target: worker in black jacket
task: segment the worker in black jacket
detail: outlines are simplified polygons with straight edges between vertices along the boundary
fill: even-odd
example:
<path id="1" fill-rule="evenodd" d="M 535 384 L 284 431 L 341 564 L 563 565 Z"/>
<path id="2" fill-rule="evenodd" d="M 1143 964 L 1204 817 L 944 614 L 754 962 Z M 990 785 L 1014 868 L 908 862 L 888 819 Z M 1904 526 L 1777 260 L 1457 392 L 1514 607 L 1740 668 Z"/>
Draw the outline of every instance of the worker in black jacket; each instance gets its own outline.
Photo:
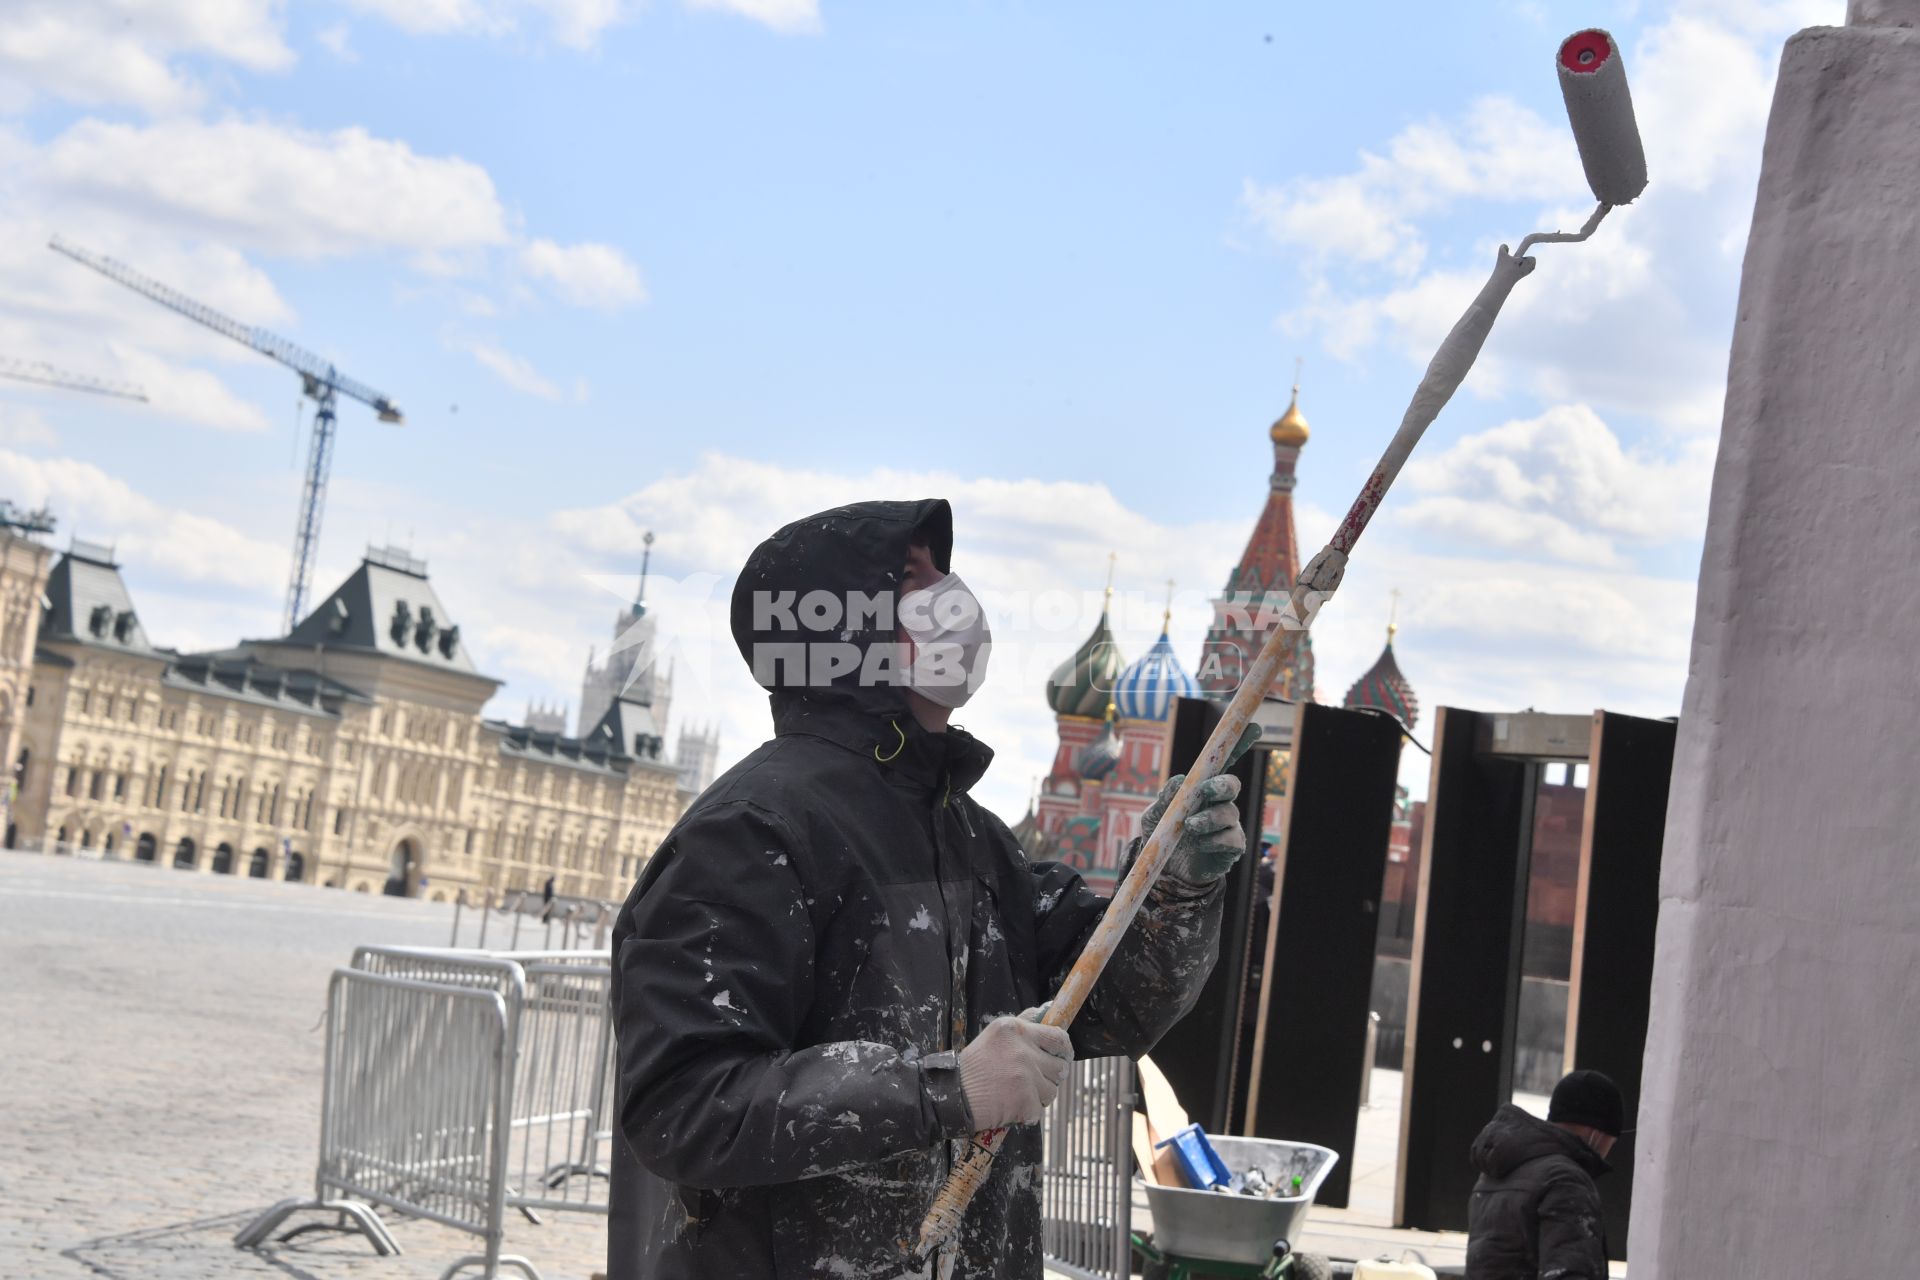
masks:
<path id="1" fill-rule="evenodd" d="M 1190 1007 L 1214 963 L 1224 874 L 1244 847 L 1230 776 L 1210 780 L 1169 864 L 1070 1033 L 1022 1017 L 1052 995 L 1107 905 L 1065 866 L 1028 861 L 1006 826 L 967 794 L 990 763 L 990 749 L 946 719 L 982 678 L 989 641 L 979 605 L 950 569 L 952 517 L 945 501 L 861 503 L 784 527 L 750 556 L 732 595 L 733 635 L 757 680 L 771 691 L 775 736 L 703 793 L 662 843 L 626 903 L 613 930 L 619 1136 L 609 1243 L 612 1280 L 765 1277 L 1040 1277 L 1039 1120 L 1075 1057 L 1145 1053 Z M 1013 1127 L 954 1244 L 911 1273 L 905 1253 L 968 1134 L 1004 1124 Z"/>
<path id="2" fill-rule="evenodd" d="M 1609 1274 L 1602 1209 L 1595 1178 L 1610 1170 L 1605 1158 L 1623 1131 L 1624 1102 L 1612 1079 L 1593 1070 L 1577 1070 L 1558 1081 L 1550 1100 L 1548 1118 L 1544 1121 L 1513 1105 L 1503 1105 L 1471 1145 L 1470 1159 L 1481 1172 L 1470 1201 L 1466 1280 L 1604 1280 Z"/>

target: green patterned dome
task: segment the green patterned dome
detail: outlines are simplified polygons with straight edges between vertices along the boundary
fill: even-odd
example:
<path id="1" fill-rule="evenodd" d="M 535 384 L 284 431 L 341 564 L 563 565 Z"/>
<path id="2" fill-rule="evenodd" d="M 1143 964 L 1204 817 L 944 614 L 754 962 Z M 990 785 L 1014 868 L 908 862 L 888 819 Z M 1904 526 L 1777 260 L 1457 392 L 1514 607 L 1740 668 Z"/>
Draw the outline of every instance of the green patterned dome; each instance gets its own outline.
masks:
<path id="1" fill-rule="evenodd" d="M 1100 718 L 1104 715 L 1125 664 L 1112 636 L 1108 611 L 1104 607 L 1096 627 L 1070 658 L 1057 667 L 1048 680 L 1046 692 L 1048 704 L 1056 715 Z"/>

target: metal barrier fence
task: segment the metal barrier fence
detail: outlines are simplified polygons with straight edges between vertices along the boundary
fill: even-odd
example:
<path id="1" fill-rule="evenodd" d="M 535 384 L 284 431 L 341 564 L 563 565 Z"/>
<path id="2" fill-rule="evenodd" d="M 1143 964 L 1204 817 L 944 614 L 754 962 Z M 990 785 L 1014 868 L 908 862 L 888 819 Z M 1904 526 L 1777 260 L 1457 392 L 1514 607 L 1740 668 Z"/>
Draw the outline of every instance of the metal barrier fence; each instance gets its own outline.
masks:
<path id="1" fill-rule="evenodd" d="M 540 949 L 553 949 L 557 927 L 559 948 L 603 950 L 618 909 L 615 904 L 592 899 L 562 896 L 550 898 L 526 891 L 514 891 L 502 894 L 498 902 L 490 904 L 483 896 L 478 902 L 469 900 L 466 888 L 457 893 L 448 947 L 458 949 L 463 916 L 470 909 L 478 914 L 478 926 L 473 948 L 488 952 L 487 936 L 493 915 L 511 916 L 511 932 L 504 951 L 518 952 L 522 925 L 530 920 L 541 928 Z"/>
<path id="2" fill-rule="evenodd" d="M 490 1279 L 504 1266 L 539 1280 L 539 1270 L 525 1257 L 503 1254 L 505 1209 L 514 1208 L 536 1223 L 539 1209 L 607 1213 L 614 1056 L 608 956 L 589 952 L 489 953 L 448 949 L 362 947 L 330 984 L 321 1146 L 313 1200 L 285 1200 L 260 1215 L 235 1237 L 237 1247 L 260 1246 L 290 1215 L 307 1209 L 341 1214 L 336 1226 L 361 1230 L 380 1253 L 399 1252 L 372 1205 L 480 1234 L 484 1250 L 448 1266 L 442 1280 L 475 1265 Z M 490 1039 L 476 1038 L 473 1008 L 497 1010 Z"/>
<path id="3" fill-rule="evenodd" d="M 1079 1061 L 1050 1109 L 1045 1125 L 1042 1174 L 1043 1248 L 1050 1269 L 1084 1280 L 1126 1280 L 1130 1273 L 1131 1186 L 1132 1174 L 1131 1135 L 1135 1064 L 1125 1057 Z"/>

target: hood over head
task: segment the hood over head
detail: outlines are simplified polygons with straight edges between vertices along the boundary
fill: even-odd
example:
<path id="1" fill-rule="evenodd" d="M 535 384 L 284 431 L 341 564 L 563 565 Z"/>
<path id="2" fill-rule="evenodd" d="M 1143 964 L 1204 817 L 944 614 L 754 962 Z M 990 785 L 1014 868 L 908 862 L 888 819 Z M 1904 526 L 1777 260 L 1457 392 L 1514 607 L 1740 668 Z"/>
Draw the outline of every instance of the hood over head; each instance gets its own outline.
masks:
<path id="1" fill-rule="evenodd" d="M 1501 1106 L 1470 1147 L 1470 1159 L 1475 1168 L 1492 1177 L 1503 1178 L 1530 1161 L 1549 1155 L 1560 1155 L 1573 1159 L 1595 1177 L 1609 1171 L 1610 1167 L 1600 1155 L 1574 1135 L 1511 1104 Z"/>
<path id="2" fill-rule="evenodd" d="M 807 516 L 780 529 L 752 551 L 737 580 L 731 600 L 731 628 L 736 644 L 758 683 L 775 695 L 776 708 L 785 696 L 849 703 L 871 713 L 895 717 L 905 712 L 905 669 L 894 661 L 899 580 L 911 544 L 924 541 L 936 568 L 949 573 L 953 538 L 951 508 L 944 499 L 860 502 Z"/>

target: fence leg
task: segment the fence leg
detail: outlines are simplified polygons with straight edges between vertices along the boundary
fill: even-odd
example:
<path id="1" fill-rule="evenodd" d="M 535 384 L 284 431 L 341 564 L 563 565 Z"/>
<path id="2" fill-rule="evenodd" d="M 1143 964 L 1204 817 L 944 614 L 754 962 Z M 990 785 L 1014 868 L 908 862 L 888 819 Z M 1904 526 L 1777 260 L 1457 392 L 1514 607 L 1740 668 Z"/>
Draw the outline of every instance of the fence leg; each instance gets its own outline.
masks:
<path id="1" fill-rule="evenodd" d="M 338 1230 L 353 1229 L 366 1237 L 380 1256 L 397 1256 L 403 1253 L 371 1206 L 348 1200 L 305 1200 L 296 1198 L 282 1201 L 266 1210 L 246 1225 L 234 1238 L 236 1248 L 255 1249 L 265 1244 L 279 1225 L 294 1213 L 308 1210 L 341 1214 L 338 1224 L 307 1224 L 287 1233 L 282 1240 L 313 1230 Z"/>

